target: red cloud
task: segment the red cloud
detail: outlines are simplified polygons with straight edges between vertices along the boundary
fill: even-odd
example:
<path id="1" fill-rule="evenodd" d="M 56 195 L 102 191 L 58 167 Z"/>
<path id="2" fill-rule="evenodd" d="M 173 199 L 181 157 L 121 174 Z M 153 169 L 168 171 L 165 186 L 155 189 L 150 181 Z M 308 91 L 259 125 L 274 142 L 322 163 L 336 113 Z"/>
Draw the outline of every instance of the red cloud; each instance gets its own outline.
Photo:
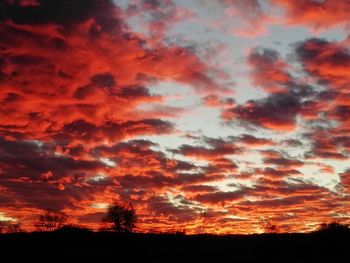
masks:
<path id="1" fill-rule="evenodd" d="M 303 166 L 304 163 L 301 161 L 294 159 L 289 159 L 282 157 L 280 158 L 266 158 L 264 159 L 264 163 L 267 164 L 288 167 L 290 168 Z"/>
<path id="2" fill-rule="evenodd" d="M 244 197 L 247 193 L 245 189 L 235 191 L 231 192 L 222 192 L 220 191 L 209 193 L 200 194 L 196 195 L 194 199 L 202 203 L 207 203 L 212 204 L 221 203 L 224 205 L 226 202 L 230 202 L 240 200 Z"/>
<path id="3" fill-rule="evenodd" d="M 252 135 L 246 134 L 241 134 L 239 138 L 238 137 L 238 141 L 244 144 L 251 146 L 260 146 L 269 145 L 273 145 L 276 144 L 272 141 L 274 140 L 263 138 L 259 138 Z"/>
<path id="4" fill-rule="evenodd" d="M 288 131 L 293 130 L 296 126 L 296 117 L 301 108 L 298 96 L 294 93 L 275 93 L 264 99 L 253 101 L 249 101 L 242 105 L 238 105 L 234 107 L 227 109 L 222 112 L 222 117 L 228 121 L 236 121 L 234 120 L 245 122 L 260 127 L 273 130 Z"/>
<path id="5" fill-rule="evenodd" d="M 293 80 L 287 71 L 289 65 L 281 59 L 279 55 L 275 50 L 265 49 L 254 49 L 248 57 L 248 62 L 253 68 L 252 72 L 253 82 L 256 85 L 261 87 L 265 90 L 270 93 L 277 92 L 282 92 L 286 91 L 287 86 L 291 84 Z"/>
<path id="6" fill-rule="evenodd" d="M 285 165 L 281 166 L 277 169 L 269 167 L 265 168 L 262 171 L 261 169 L 261 174 L 268 178 L 272 179 L 271 180 L 275 179 L 279 179 L 285 177 L 299 175 L 301 175 L 302 174 L 298 171 L 294 169 L 292 169 L 290 168 L 294 166 L 290 164 L 287 165 L 283 164 Z"/>
<path id="7" fill-rule="evenodd" d="M 209 176 L 192 170 L 197 168 L 194 164 L 168 158 L 162 153 L 150 149 L 151 144 L 146 142 L 130 142 L 123 144 L 122 140 L 141 135 L 168 134 L 173 131 L 173 124 L 160 118 L 166 116 L 163 109 L 148 114 L 137 107 L 144 102 L 162 102 L 163 97 L 150 93 L 147 87 L 159 81 L 173 81 L 187 84 L 201 94 L 219 92 L 228 90 L 209 77 L 211 68 L 190 51 L 174 45 L 164 45 L 145 39 L 130 31 L 122 19 L 121 11 L 110 1 L 49 1 L 43 0 L 35 3 L 6 1 L 2 6 L 0 32 L 2 36 L 0 43 L 0 100 L 2 106 L 0 110 L 0 157 L 1 189 L 6 192 L 0 200 L 1 207 L 21 218 L 26 215 L 14 212 L 13 208 L 31 209 L 37 213 L 46 208 L 63 209 L 78 217 L 98 213 L 90 204 L 96 202 L 107 203 L 116 197 L 139 201 L 138 206 L 151 197 L 143 192 L 166 187 L 180 187 L 190 184 L 197 184 L 214 180 Z M 111 166 L 107 163 L 115 162 L 117 166 Z M 121 187 L 126 191 L 117 193 Z M 77 206 L 84 210 L 79 212 Z"/>
<path id="8" fill-rule="evenodd" d="M 350 2 L 346 0 L 336 0 L 338 1 L 328 0 L 317 1 L 313 0 L 301 0 L 297 1 L 289 0 L 273 0 L 271 4 L 278 4 L 284 7 L 286 12 L 285 16 L 287 24 L 294 25 L 304 25 L 309 26 L 313 29 L 317 30 L 321 29 L 325 29 L 336 26 L 340 25 L 344 25 L 349 22 Z"/>
<path id="9" fill-rule="evenodd" d="M 231 144 L 224 144 L 218 146 L 214 148 L 213 149 L 200 146 L 198 146 L 182 145 L 179 149 L 174 151 L 175 153 L 179 153 L 185 156 L 193 157 L 194 158 L 207 160 L 214 159 L 221 157 L 223 155 L 231 155 L 236 153 L 237 151 L 237 147 Z"/>
<path id="10" fill-rule="evenodd" d="M 221 98 L 218 96 L 214 94 L 210 94 L 212 95 L 205 96 L 203 99 L 203 104 L 210 107 L 229 107 L 234 105 L 235 103 L 234 99 L 230 98 Z"/>
<path id="11" fill-rule="evenodd" d="M 188 185 L 181 188 L 184 192 L 196 193 L 201 192 L 212 192 L 216 190 L 217 188 L 213 186 L 205 185 Z"/>
<path id="12" fill-rule="evenodd" d="M 330 130 L 331 131 L 319 131 L 314 133 L 310 138 L 313 146 L 311 150 L 308 154 L 307 157 L 311 158 L 334 159 L 344 160 L 348 159 L 347 155 L 343 151 L 343 146 L 346 150 L 347 137 L 338 136 Z"/>
<path id="13" fill-rule="evenodd" d="M 172 27 L 175 23 L 190 19 L 194 16 L 192 12 L 186 8 L 181 6 L 176 5 L 173 1 L 169 0 L 144 0 L 139 3 L 130 3 L 128 7 L 126 12 L 127 18 L 132 17 L 136 17 L 141 20 L 140 23 L 148 32 L 151 37 L 150 41 L 153 43 L 159 43 L 165 40 L 167 36 L 167 30 Z"/>
<path id="14" fill-rule="evenodd" d="M 350 170 L 346 170 L 344 173 L 340 174 L 341 183 L 342 185 L 349 194 L 350 192 Z"/>
<path id="15" fill-rule="evenodd" d="M 174 153 L 178 153 L 183 155 L 192 157 L 200 159 L 209 159 L 207 160 L 213 159 L 220 158 L 225 155 L 231 155 L 239 152 L 240 149 L 235 145 L 231 139 L 216 138 L 204 137 L 203 139 L 205 143 L 209 145 L 210 147 L 199 146 L 183 145 L 180 146 L 179 149 L 173 150 Z"/>
<path id="16" fill-rule="evenodd" d="M 154 48 L 146 48 L 142 39 L 126 29 L 118 15 L 119 10 L 108 1 L 91 1 L 87 3 L 75 6 L 71 16 L 64 16 L 62 12 L 66 7 L 66 0 L 57 5 L 45 0 L 40 6 L 18 6 L 14 4 L 5 4 L 5 22 L 0 25 L 1 34 L 7 36 L 1 39 L 1 54 L 4 58 L 1 64 L 1 76 L 2 80 L 0 98 L 4 105 L 0 113 L 2 125 L 6 127 L 7 133 L 18 134 L 31 138 L 58 132 L 66 125 L 82 119 L 87 122 L 100 126 L 107 122 L 117 123 L 129 121 L 138 121 L 144 117 L 134 110 L 141 102 L 160 101 L 161 97 L 150 95 L 146 87 L 149 83 L 160 80 L 171 80 L 185 83 L 190 85 L 200 92 L 226 90 L 206 75 L 211 69 L 189 51 L 173 46 L 158 46 Z M 44 11 L 50 12 L 44 15 Z"/>
<path id="17" fill-rule="evenodd" d="M 311 75 L 316 77 L 319 81 L 335 89 L 347 91 L 350 84 L 350 81 L 348 73 L 348 69 L 350 65 L 350 52 L 348 48 L 343 46 L 341 43 L 331 42 L 322 39 L 312 38 L 314 39 L 309 39 L 298 44 L 296 49 L 296 53 L 305 71 Z"/>

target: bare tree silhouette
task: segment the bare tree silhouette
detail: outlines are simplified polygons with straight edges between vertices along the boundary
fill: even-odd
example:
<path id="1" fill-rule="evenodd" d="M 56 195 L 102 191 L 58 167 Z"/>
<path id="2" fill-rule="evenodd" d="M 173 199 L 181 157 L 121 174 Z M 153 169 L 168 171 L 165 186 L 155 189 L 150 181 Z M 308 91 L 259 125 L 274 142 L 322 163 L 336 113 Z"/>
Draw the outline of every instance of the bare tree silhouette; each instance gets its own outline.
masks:
<path id="1" fill-rule="evenodd" d="M 52 231 L 57 229 L 63 226 L 66 221 L 67 221 L 68 217 L 64 212 L 53 210 L 47 209 L 45 213 L 41 215 L 39 215 L 38 220 L 35 224 L 35 227 L 40 231 Z"/>
<path id="2" fill-rule="evenodd" d="M 113 223 L 113 230 L 117 232 L 124 232 L 129 233 L 133 231 L 137 218 L 135 211 L 131 203 L 125 204 L 118 203 L 114 203 L 114 204 L 109 206 L 107 210 L 107 212 L 103 220 L 105 222 Z"/>
<path id="3" fill-rule="evenodd" d="M 260 226 L 264 232 L 265 233 L 276 233 L 278 232 L 278 228 L 276 224 L 274 224 L 270 218 L 261 218 L 259 223 L 260 225 Z"/>

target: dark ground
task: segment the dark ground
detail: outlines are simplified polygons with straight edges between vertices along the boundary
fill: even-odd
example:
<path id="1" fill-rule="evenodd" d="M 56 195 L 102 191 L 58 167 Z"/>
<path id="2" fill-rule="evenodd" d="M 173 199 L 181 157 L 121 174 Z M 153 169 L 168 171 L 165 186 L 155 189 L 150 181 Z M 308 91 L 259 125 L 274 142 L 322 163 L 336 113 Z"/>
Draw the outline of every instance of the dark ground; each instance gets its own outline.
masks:
<path id="1" fill-rule="evenodd" d="M 0 235 L 0 262 L 84 262 L 204 262 L 291 262 L 295 263 L 312 262 L 350 262 L 350 232 L 327 232 L 307 234 L 270 234 L 243 236 L 221 236 L 199 235 L 192 236 L 178 235 L 143 234 L 122 234 L 106 232 L 95 233 L 91 232 L 61 232 L 46 233 L 26 233 L 4 234 Z"/>

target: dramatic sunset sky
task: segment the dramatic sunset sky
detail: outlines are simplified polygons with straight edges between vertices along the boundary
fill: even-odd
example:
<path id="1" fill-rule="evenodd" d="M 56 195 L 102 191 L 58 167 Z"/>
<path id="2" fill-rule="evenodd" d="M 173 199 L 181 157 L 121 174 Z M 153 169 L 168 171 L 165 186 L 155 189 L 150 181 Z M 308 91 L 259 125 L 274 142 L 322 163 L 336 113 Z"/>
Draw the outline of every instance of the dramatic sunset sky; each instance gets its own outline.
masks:
<path id="1" fill-rule="evenodd" d="M 285 232 L 314 230 L 320 223 L 338 221 L 350 224 L 350 0 L 33 0 L 1 0 L 0 5 L 0 221 L 7 223 L 20 223 L 24 229 L 31 230 L 38 215 L 49 208 L 63 211 L 70 216 L 70 222 L 98 229 L 107 206 L 115 201 L 132 202 L 138 215 L 137 232 L 184 230 L 188 233 L 261 233 L 260 220 L 267 217 Z"/>

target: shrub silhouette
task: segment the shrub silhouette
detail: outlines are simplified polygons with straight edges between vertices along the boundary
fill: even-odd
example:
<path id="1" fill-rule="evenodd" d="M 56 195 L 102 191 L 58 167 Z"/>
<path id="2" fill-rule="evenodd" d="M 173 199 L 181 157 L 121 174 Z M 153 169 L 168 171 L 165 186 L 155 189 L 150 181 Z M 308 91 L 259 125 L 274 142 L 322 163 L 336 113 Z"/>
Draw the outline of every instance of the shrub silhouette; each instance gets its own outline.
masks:
<path id="1" fill-rule="evenodd" d="M 38 219 L 37 223 L 35 223 L 35 227 L 40 231 L 51 231 L 56 230 L 64 225 L 65 222 L 67 221 L 68 217 L 64 212 L 53 210 L 47 209 L 45 213 L 39 216 Z"/>
<path id="2" fill-rule="evenodd" d="M 332 233 L 349 233 L 350 231 L 350 229 L 348 225 L 337 222 L 333 222 L 329 223 L 322 223 L 319 228 L 317 232 Z"/>
<path id="3" fill-rule="evenodd" d="M 15 223 L 17 224 L 10 224 L 7 228 L 7 233 L 16 233 L 23 232 L 22 227 L 21 229 L 21 224 L 19 223 Z"/>
<path id="4" fill-rule="evenodd" d="M 113 230 L 116 232 L 122 232 L 129 233 L 133 231 L 137 219 L 135 211 L 131 203 L 127 204 L 114 203 L 114 204 L 109 206 L 107 210 L 107 212 L 103 220 L 105 222 L 113 223 Z"/>
<path id="5" fill-rule="evenodd" d="M 66 233 L 88 233 L 92 231 L 88 228 L 81 226 L 77 225 L 69 224 L 68 225 L 64 225 L 56 230 L 57 232 Z"/>
<path id="6" fill-rule="evenodd" d="M 14 223 L 10 221 L 0 221 L 0 234 L 3 233 L 15 233 L 22 232 L 21 224 L 19 223 Z"/>

